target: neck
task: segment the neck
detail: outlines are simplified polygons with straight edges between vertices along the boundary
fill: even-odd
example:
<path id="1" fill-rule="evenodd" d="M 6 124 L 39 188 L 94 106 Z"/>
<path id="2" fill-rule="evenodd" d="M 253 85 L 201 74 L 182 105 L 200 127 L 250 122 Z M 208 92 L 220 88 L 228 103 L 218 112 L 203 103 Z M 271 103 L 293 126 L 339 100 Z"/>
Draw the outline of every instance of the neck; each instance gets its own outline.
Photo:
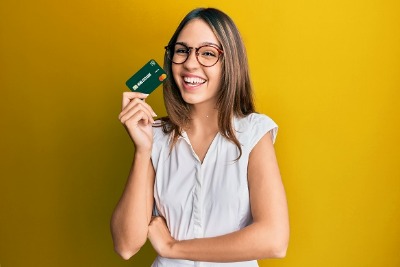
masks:
<path id="1" fill-rule="evenodd" d="M 192 106 L 191 114 L 190 115 L 191 119 L 189 125 L 190 132 L 191 131 L 201 129 L 203 130 L 218 131 L 218 110 L 215 108 L 202 108 L 202 109 Z"/>

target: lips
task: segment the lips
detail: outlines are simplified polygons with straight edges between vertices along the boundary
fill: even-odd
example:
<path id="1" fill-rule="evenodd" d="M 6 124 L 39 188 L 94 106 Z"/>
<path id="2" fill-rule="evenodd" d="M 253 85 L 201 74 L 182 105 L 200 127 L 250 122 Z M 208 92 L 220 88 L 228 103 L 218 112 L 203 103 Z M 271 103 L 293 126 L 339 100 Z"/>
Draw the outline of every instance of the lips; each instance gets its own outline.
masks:
<path id="1" fill-rule="evenodd" d="M 189 76 L 184 76 L 183 79 L 184 83 L 189 86 L 197 86 L 205 83 L 207 81 L 204 79 L 199 77 Z"/>

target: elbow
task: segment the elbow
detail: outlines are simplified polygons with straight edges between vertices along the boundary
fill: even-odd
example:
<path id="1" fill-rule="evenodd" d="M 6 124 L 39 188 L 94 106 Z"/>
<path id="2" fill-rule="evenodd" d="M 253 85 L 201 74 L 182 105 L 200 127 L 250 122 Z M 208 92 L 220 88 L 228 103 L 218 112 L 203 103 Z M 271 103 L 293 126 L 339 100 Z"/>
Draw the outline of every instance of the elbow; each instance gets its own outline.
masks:
<path id="1" fill-rule="evenodd" d="M 281 259 L 286 257 L 287 249 L 287 245 L 285 246 L 278 246 L 272 250 L 271 254 L 271 258 Z"/>
<path id="2" fill-rule="evenodd" d="M 120 228 L 112 225 L 111 230 L 112 238 L 114 247 L 114 251 L 124 260 L 128 260 L 138 252 L 146 242 L 147 238 L 147 234 L 141 233 L 136 233 L 130 234 L 125 231 L 121 231 Z"/>
<path id="3" fill-rule="evenodd" d="M 269 245 L 269 251 L 270 253 L 269 258 L 272 258 L 281 259 L 286 257 L 289 241 L 290 232 L 289 231 L 289 227 L 285 227 L 280 229 L 279 228 L 275 230 L 273 235 L 271 236 L 269 240 L 272 241 Z"/>
<path id="4" fill-rule="evenodd" d="M 145 243 L 147 239 L 148 238 L 142 237 L 144 238 L 127 239 L 115 238 L 114 241 L 114 250 L 121 258 L 125 260 L 129 260 L 132 257 L 137 253 L 139 252 L 139 251 Z"/>
<path id="5" fill-rule="evenodd" d="M 287 247 L 288 246 L 282 245 L 272 244 L 274 245 L 266 247 L 260 251 L 260 255 L 259 259 L 281 259 L 286 257 Z"/>
<path id="6" fill-rule="evenodd" d="M 289 234 L 283 234 L 285 235 L 280 235 L 276 237 L 275 242 L 274 241 L 271 245 L 271 258 L 285 258 L 286 256 L 289 240 Z"/>
<path id="7" fill-rule="evenodd" d="M 268 241 L 275 240 L 271 242 L 265 241 L 267 242 L 263 242 L 264 246 L 263 246 L 261 254 L 262 254 L 262 258 L 267 258 L 272 259 L 270 258 L 281 259 L 286 257 L 286 256 L 288 245 L 288 241 L 289 241 L 288 237 L 286 237 L 280 236 L 282 237 L 278 237 L 270 239 Z"/>
<path id="8" fill-rule="evenodd" d="M 122 259 L 127 260 L 128 260 L 133 256 L 139 251 L 141 247 L 131 248 L 123 248 L 116 246 L 115 245 L 114 250 Z"/>
<path id="9" fill-rule="evenodd" d="M 275 243 L 272 250 L 272 257 L 275 258 L 285 258 L 286 256 L 289 240 L 288 236 L 284 238 L 283 238 L 278 242 Z"/>

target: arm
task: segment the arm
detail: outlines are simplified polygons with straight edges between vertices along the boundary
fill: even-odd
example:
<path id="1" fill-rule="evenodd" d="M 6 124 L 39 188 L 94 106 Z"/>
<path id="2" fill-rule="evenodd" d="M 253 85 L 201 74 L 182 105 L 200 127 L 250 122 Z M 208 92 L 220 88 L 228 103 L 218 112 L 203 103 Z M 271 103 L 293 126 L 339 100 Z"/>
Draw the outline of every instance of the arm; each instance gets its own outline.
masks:
<path id="1" fill-rule="evenodd" d="M 153 189 L 155 173 L 151 163 L 152 134 L 153 112 L 150 106 L 145 103 L 139 97 L 143 98 L 147 97 L 136 93 L 124 93 L 123 100 L 123 108 L 119 118 L 124 125 L 135 145 L 135 153 L 134 158 L 124 191 L 113 213 L 111 220 L 111 231 L 115 250 L 123 259 L 128 259 L 136 253 L 143 245 L 146 241 L 153 204 Z"/>
<path id="2" fill-rule="evenodd" d="M 171 237 L 165 224 L 162 218 L 157 217 L 152 220 L 149 230 L 149 238 L 157 252 L 162 256 L 170 258 L 178 258 L 198 261 L 229 262 L 242 261 L 266 258 L 280 258 L 285 256 L 289 237 L 289 227 L 287 206 L 285 194 L 278 167 L 270 133 L 268 133 L 259 141 L 250 154 L 248 170 L 248 177 L 250 194 L 251 208 L 253 219 L 252 224 L 238 231 L 225 235 L 216 237 L 177 241 Z"/>

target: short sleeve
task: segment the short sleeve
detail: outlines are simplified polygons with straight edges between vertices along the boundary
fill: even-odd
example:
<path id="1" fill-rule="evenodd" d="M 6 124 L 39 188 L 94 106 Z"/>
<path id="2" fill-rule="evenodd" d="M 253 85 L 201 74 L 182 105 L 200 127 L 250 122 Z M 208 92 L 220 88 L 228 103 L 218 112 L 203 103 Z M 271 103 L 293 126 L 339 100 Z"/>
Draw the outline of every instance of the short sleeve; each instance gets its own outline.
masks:
<path id="1" fill-rule="evenodd" d="M 250 150 L 252 150 L 262 137 L 269 132 L 271 132 L 272 140 L 274 144 L 275 142 L 278 130 L 278 125 L 269 117 L 263 114 L 258 114 L 254 113 L 248 116 L 251 132 L 250 136 L 249 145 Z"/>
<path id="2" fill-rule="evenodd" d="M 153 144 L 155 144 L 157 145 L 161 140 L 165 134 L 163 133 L 162 128 L 161 120 L 156 120 L 154 124 L 153 125 Z"/>
<path id="3" fill-rule="evenodd" d="M 153 140 L 152 153 L 151 157 L 152 159 L 153 165 L 156 169 L 156 162 L 158 162 L 160 154 L 163 148 L 166 144 L 167 135 L 163 132 L 162 128 L 161 123 L 158 119 L 153 126 Z"/>

